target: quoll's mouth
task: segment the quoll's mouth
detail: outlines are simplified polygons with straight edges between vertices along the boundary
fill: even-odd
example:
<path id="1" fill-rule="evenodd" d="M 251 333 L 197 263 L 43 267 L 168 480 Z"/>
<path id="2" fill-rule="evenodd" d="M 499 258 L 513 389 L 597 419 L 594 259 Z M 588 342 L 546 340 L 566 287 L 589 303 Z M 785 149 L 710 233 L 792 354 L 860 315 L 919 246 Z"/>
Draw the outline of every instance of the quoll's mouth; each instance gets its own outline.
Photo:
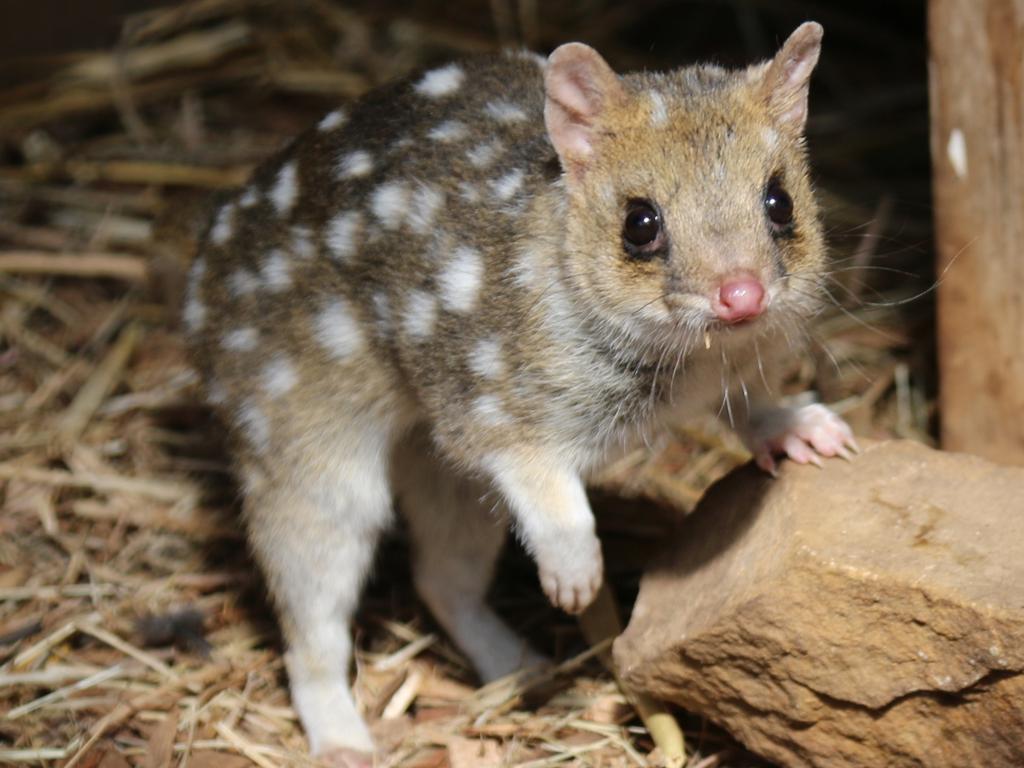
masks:
<path id="1" fill-rule="evenodd" d="M 765 323 L 761 315 L 754 317 L 748 318 L 733 322 L 725 322 L 716 318 L 711 320 L 707 325 L 708 333 L 717 337 L 738 339 L 742 337 L 748 337 L 758 333 L 765 327 Z"/>
<path id="2" fill-rule="evenodd" d="M 716 319 L 720 322 L 729 325 L 736 325 L 749 322 L 762 314 L 767 307 L 768 301 L 767 293 L 761 281 L 749 272 L 722 279 L 717 291 L 711 298 L 711 307 Z"/>

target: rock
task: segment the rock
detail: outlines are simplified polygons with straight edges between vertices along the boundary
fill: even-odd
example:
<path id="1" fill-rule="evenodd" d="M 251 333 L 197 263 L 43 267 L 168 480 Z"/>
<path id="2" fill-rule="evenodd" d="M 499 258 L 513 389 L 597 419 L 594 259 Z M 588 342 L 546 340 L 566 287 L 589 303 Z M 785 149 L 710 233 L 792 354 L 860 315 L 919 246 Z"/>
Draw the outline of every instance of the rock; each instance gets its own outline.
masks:
<path id="1" fill-rule="evenodd" d="M 831 459 L 822 470 L 785 462 L 776 480 L 748 465 L 715 484 L 674 536 L 667 557 L 644 577 L 630 624 L 613 648 L 620 675 L 630 686 L 717 721 L 753 751 L 786 766 L 901 767 L 1024 766 L 1024 484 L 1024 469 L 1001 467 L 971 456 L 942 453 L 908 441 L 872 445 L 850 463 Z"/>

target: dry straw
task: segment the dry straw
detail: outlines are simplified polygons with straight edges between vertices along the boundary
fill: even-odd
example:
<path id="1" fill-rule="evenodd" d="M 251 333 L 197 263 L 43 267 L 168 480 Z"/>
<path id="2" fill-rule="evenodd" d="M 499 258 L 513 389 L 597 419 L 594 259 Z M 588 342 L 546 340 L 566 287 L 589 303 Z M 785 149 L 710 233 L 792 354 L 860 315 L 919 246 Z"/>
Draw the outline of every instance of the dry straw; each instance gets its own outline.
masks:
<path id="1" fill-rule="evenodd" d="M 115 50 L 61 56 L 38 64 L 38 77 L 0 92 L 0 131 L 11 151 L 0 166 L 0 471 L 0 764 L 116 766 L 303 766 L 311 764 L 286 692 L 278 636 L 241 536 L 236 499 L 214 427 L 199 404 L 177 327 L 177 296 L 210 191 L 240 184 L 256 162 L 331 106 L 429 60 L 493 48 L 493 39 L 463 25 L 351 10 L 319 0 L 284 5 L 256 0 L 201 0 L 136 17 Z M 693 768 L 727 765 L 738 752 L 726 736 L 686 715 L 680 732 L 671 714 L 619 687 L 601 663 L 620 622 L 608 590 L 583 629 L 546 605 L 522 556 L 506 558 L 494 598 L 543 651 L 565 660 L 538 676 L 514 677 L 477 689 L 462 657 L 433 626 L 412 595 L 400 540 L 388 546 L 358 622 L 357 695 L 383 749 L 385 766 L 644 766 L 664 761 Z M 653 544 L 713 480 L 747 456 L 729 432 L 709 423 L 624 457 L 603 476 L 602 525 L 614 591 L 627 598 Z M 817 367 L 795 361 L 789 382 L 796 389 L 816 384 L 864 431 L 882 422 L 919 436 L 928 417 L 926 400 L 908 378 L 898 352 L 906 337 L 892 311 L 863 309 L 855 300 L 825 315 Z M 531 2 L 523 2 L 518 21 L 505 3 L 492 3 L 501 34 L 557 39 Z M 877 240 L 863 239 L 854 266 L 867 267 Z M 842 272 L 843 297 L 857 294 L 857 282 Z M 614 55 L 611 32 L 593 29 Z"/>

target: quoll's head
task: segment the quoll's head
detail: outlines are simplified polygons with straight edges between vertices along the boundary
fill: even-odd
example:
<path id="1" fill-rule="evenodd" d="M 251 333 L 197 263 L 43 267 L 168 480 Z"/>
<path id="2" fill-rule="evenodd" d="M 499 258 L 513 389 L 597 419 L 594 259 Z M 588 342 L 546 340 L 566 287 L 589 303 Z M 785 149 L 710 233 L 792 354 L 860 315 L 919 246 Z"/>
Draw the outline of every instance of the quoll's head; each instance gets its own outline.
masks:
<path id="1" fill-rule="evenodd" d="M 641 73 L 619 78 L 594 50 L 577 42 L 561 46 L 551 54 L 545 74 L 545 120 L 549 137 L 561 161 L 568 203 L 565 250 L 568 272 L 591 309 L 620 331 L 647 338 L 684 338 L 711 332 L 733 334 L 739 327 L 765 330 L 806 316 L 818 308 L 818 279 L 824 260 L 823 234 L 809 176 L 803 136 L 807 113 L 809 80 L 819 55 L 823 28 L 810 21 L 797 28 L 772 60 L 737 72 L 703 65 L 662 74 Z"/>

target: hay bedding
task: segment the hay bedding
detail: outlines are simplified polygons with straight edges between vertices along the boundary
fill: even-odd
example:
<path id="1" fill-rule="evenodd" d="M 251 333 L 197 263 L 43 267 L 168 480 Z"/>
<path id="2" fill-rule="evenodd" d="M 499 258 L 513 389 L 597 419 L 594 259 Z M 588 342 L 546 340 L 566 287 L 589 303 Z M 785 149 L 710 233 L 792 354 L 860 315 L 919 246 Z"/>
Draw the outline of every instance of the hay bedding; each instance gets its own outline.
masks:
<path id="1" fill-rule="evenodd" d="M 253 165 L 329 107 L 424 62 L 494 47 L 494 36 L 474 34 L 472 22 L 449 26 L 311 1 L 283 7 L 253 0 L 201 0 L 133 18 L 116 50 L 54 57 L 0 93 L 0 130 L 5 138 L 0 175 L 0 485 L 0 764 L 103 766 L 262 766 L 311 764 L 287 694 L 277 631 L 241 535 L 234 489 L 214 425 L 196 400 L 196 377 L 186 362 L 176 321 L 177 295 L 209 194 L 242 182 Z M 386 754 L 383 766 L 558 765 L 623 766 L 657 764 L 648 734 L 572 621 L 545 604 L 528 559 L 514 549 L 504 558 L 494 601 L 543 651 L 564 662 L 538 681 L 506 680 L 478 690 L 465 663 L 412 596 L 400 532 L 385 546 L 357 623 L 357 695 Z M 607 472 L 604 485 L 617 493 L 600 501 L 611 583 L 627 605 L 647 552 L 673 516 L 692 506 L 705 486 L 747 456 L 732 437 L 711 424 L 628 457 Z M 911 384 L 898 317 L 890 310 L 868 310 L 854 303 L 827 316 L 817 357 L 834 359 L 826 367 L 802 362 L 791 373 L 795 389 L 816 384 L 864 433 L 872 429 L 924 436 L 926 400 Z M 757 764 L 755 760 L 697 718 L 682 716 L 691 768 Z M 502 3 L 492 3 L 499 36 L 509 40 L 516 23 Z M 531 4 L 522 3 L 521 31 L 538 35 Z M 855 264 L 870 261 L 873 241 L 856 239 Z"/>

